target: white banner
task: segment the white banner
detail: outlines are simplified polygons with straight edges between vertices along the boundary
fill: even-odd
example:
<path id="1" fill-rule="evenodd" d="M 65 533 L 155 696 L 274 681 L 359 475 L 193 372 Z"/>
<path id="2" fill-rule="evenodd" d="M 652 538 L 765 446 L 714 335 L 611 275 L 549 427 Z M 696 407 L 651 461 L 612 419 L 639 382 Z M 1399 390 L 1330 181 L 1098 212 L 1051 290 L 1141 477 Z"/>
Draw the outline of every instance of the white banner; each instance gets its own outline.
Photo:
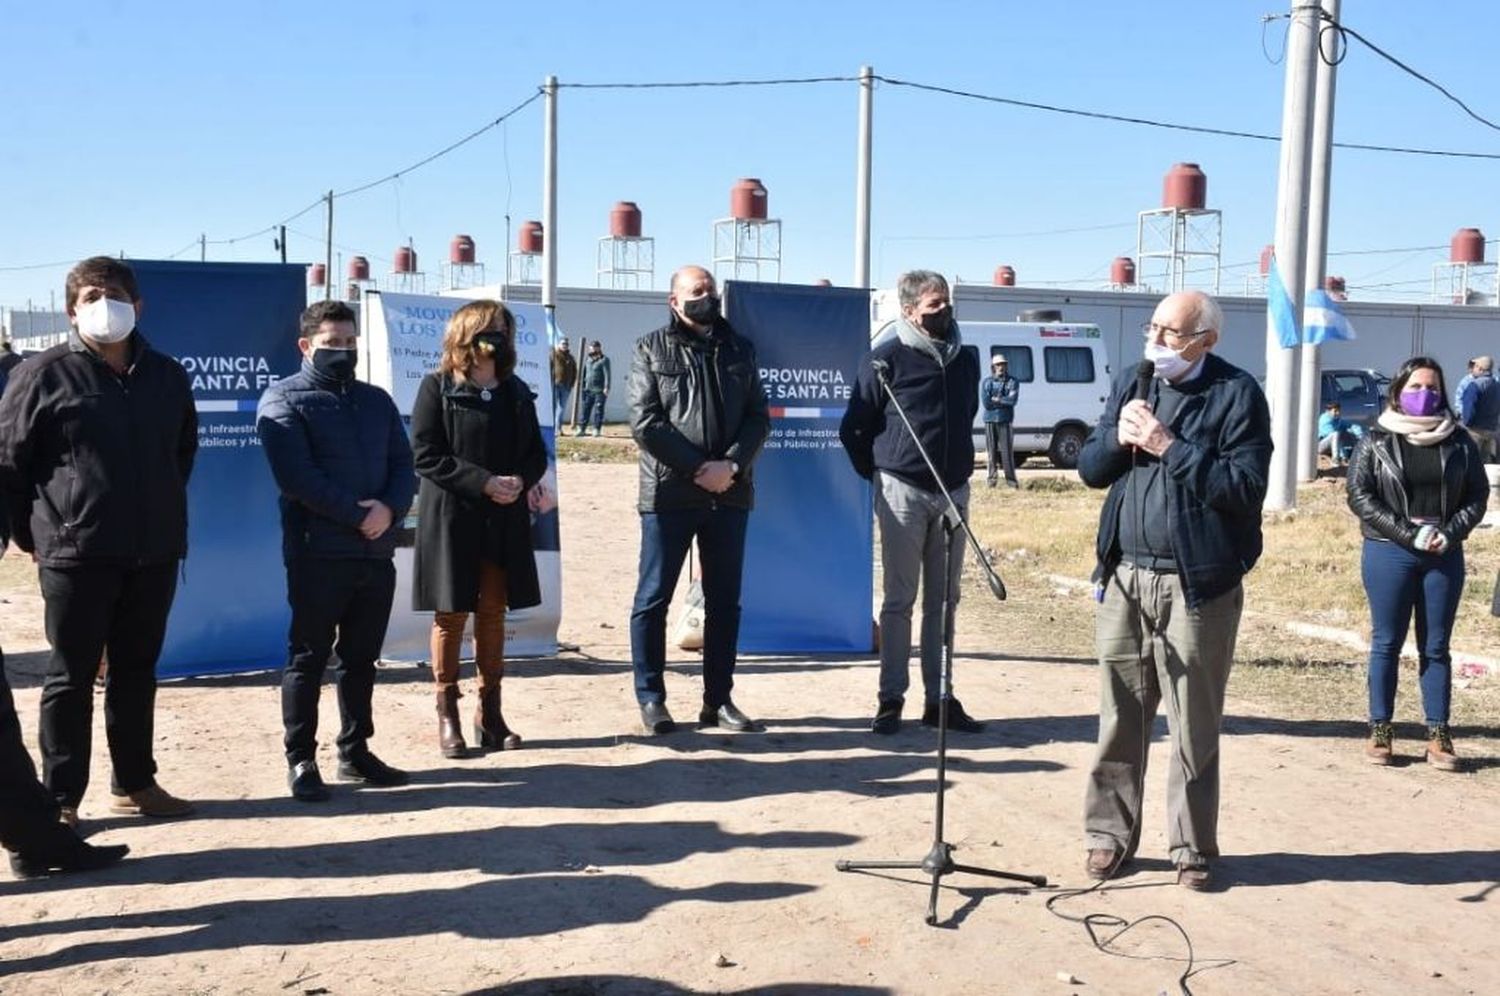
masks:
<path id="1" fill-rule="evenodd" d="M 547 473 L 538 488 L 545 489 L 532 515 L 532 535 L 543 603 L 531 608 L 508 611 L 506 619 L 506 656 L 547 656 L 555 653 L 561 608 L 560 530 L 549 345 L 544 311 L 538 304 L 514 303 L 508 305 L 516 320 L 517 373 L 536 396 L 537 413 L 549 457 Z M 469 300 L 460 297 L 368 292 L 363 296 L 362 376 L 390 392 L 402 416 L 408 420 L 422 378 L 437 369 L 444 332 L 451 314 Z M 412 611 L 413 549 L 409 545 L 396 550 L 397 590 L 381 658 L 389 660 L 428 660 L 432 614 Z M 413 529 L 421 507 L 414 507 L 404 527 Z"/>

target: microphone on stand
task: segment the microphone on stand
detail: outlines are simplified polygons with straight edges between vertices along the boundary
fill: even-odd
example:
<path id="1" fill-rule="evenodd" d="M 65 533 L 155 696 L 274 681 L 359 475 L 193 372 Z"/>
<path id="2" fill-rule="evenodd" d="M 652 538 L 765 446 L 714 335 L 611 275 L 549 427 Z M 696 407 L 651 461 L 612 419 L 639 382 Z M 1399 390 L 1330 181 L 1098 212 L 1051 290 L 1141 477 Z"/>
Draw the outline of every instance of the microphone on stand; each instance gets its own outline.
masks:
<path id="1" fill-rule="evenodd" d="M 881 385 L 887 383 L 890 369 L 889 362 L 883 359 L 872 359 L 871 364 L 872 369 Z"/>
<path id="2" fill-rule="evenodd" d="M 1150 382 L 1155 372 L 1155 367 L 1151 360 L 1141 360 L 1136 369 L 1136 384 L 1135 391 L 1132 397 L 1147 401 L 1149 394 Z"/>

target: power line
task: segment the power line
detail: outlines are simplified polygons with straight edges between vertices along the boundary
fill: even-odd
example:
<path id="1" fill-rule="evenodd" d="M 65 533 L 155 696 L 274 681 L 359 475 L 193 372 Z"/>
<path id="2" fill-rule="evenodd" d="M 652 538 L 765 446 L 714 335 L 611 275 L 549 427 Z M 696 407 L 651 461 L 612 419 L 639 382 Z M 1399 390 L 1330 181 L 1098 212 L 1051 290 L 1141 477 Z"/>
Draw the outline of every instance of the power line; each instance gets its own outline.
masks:
<path id="1" fill-rule="evenodd" d="M 1500 125 L 1474 111 L 1469 105 L 1445 87 L 1378 46 L 1356 30 L 1331 19 L 1327 29 L 1336 31 L 1342 36 L 1353 37 L 1377 55 L 1441 94 L 1464 111 L 1467 116 L 1493 130 L 1500 131 Z"/>
<path id="2" fill-rule="evenodd" d="M 557 83 L 559 89 L 615 90 L 656 89 L 728 88 L 818 84 L 840 82 L 860 82 L 860 76 L 822 76 L 818 77 L 722 80 L 714 81 L 618 82 L 592 83 Z"/>

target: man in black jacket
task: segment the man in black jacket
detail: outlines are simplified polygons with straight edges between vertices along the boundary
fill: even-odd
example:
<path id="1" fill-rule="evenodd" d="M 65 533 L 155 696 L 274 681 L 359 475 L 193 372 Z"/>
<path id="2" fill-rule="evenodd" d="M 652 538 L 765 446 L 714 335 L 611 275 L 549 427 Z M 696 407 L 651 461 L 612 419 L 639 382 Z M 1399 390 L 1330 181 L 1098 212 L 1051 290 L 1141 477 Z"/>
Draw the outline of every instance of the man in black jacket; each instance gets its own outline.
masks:
<path id="1" fill-rule="evenodd" d="M 416 489 L 412 452 L 396 405 L 384 390 L 356 379 L 358 334 L 355 313 L 343 302 L 323 301 L 310 306 L 302 315 L 299 346 L 305 358 L 300 371 L 265 390 L 257 410 L 257 430 L 278 485 L 290 607 L 289 657 L 282 680 L 282 706 L 289 787 L 295 799 L 320 802 L 329 796 L 315 761 L 320 684 L 331 653 L 337 652 L 336 686 L 341 722 L 337 743 L 341 779 L 381 786 L 404 785 L 407 775 L 381 761 L 367 746 L 373 733 L 372 702 L 376 663 L 385 636 L 395 585 L 393 524 L 405 517 Z"/>
<path id="2" fill-rule="evenodd" d="M 1200 890 L 1211 887 L 1210 860 L 1218 856 L 1219 730 L 1243 600 L 1242 580 L 1262 551 L 1261 513 L 1272 449 L 1267 402 L 1252 376 L 1212 354 L 1223 323 L 1218 303 L 1201 292 L 1180 292 L 1163 299 L 1145 329 L 1145 357 L 1156 369 L 1142 398 L 1133 368 L 1118 376 L 1108 403 L 1079 455 L 1078 472 L 1086 485 L 1108 489 L 1097 538 L 1096 635 L 1101 683 L 1099 745 L 1085 800 L 1086 872 L 1097 880 L 1112 877 L 1134 854 L 1139 841 L 1144 777 L 1152 725 L 1158 704 L 1165 702 L 1171 741 L 1167 804 L 1170 854 L 1181 885 Z"/>
<path id="3" fill-rule="evenodd" d="M 952 313 L 948 283 L 939 273 L 918 269 L 902 275 L 897 286 L 903 316 L 895 324 L 896 335 L 872 350 L 860 365 L 854 389 L 840 427 L 840 438 L 857 473 L 875 483 L 875 507 L 881 535 L 884 596 L 879 618 L 881 663 L 877 709 L 871 730 L 878 734 L 896 734 L 910 681 L 911 617 L 920 583 L 923 587 L 920 657 L 925 700 L 922 723 L 934 727 L 939 720 L 944 624 L 943 616 L 946 500 L 874 372 L 878 362 L 961 513 L 966 517 L 975 455 L 971 427 L 978 408 L 979 369 L 976 350 L 964 346 Z M 949 626 L 956 612 L 963 558 L 964 533 L 950 533 Z M 949 728 L 975 733 L 984 727 L 950 697 Z"/>
<path id="4" fill-rule="evenodd" d="M 675 726 L 665 704 L 665 631 L 668 606 L 691 542 L 697 538 L 705 606 L 703 658 L 704 690 L 699 724 L 746 732 L 757 726 L 731 702 L 740 613 L 740 596 L 746 528 L 754 494 L 751 468 L 770 431 L 768 404 L 752 344 L 734 332 L 722 316 L 713 276 L 700 267 L 687 266 L 673 274 L 668 302 L 672 315 L 668 325 L 639 339 L 634 348 L 629 381 L 632 434 L 641 451 L 639 509 L 642 526 L 639 578 L 631 616 L 631 641 L 636 695 L 646 733 L 669 733 Z"/>
<path id="5" fill-rule="evenodd" d="M 135 326 L 142 307 L 133 270 L 118 259 L 95 256 L 76 265 L 65 280 L 65 304 L 73 329 L 68 340 L 18 365 L 0 403 L 0 470 L 16 544 L 38 562 L 51 655 L 41 701 L 40 735 L 45 783 L 61 806 L 63 819 L 73 825 L 89 779 L 94 679 L 106 651 L 110 662 L 105 687 L 105 722 L 113 769 L 113 812 L 168 817 L 190 814 L 193 806 L 158 787 L 152 743 L 157 663 L 187 541 L 186 486 L 197 449 L 197 419 L 188 377 L 178 362 L 153 350 Z"/>

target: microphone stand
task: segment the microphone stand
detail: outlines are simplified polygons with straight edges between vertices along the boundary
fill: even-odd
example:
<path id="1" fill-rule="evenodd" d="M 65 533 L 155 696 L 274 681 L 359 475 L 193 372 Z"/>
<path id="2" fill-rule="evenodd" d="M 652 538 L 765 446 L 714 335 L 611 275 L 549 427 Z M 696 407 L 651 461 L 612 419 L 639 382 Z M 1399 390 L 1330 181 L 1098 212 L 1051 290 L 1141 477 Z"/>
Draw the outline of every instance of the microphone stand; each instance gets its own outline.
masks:
<path id="1" fill-rule="evenodd" d="M 875 361 L 874 372 L 888 400 L 895 408 L 906 430 L 936 482 L 947 506 L 944 518 L 944 555 L 943 640 L 939 709 L 937 771 L 933 844 L 920 861 L 898 860 L 838 860 L 835 869 L 843 872 L 876 869 L 918 869 L 931 878 L 925 923 L 933 927 L 937 922 L 936 905 L 942 878 L 956 872 L 1023 882 L 1039 887 L 1048 885 L 1045 877 L 990 869 L 954 862 L 953 857 L 954 845 L 943 840 L 944 828 L 949 708 L 952 698 L 953 656 L 953 621 L 949 609 L 952 604 L 952 578 L 953 534 L 962 529 L 979 565 L 983 568 L 991 591 L 998 600 L 1006 599 L 1006 589 L 969 525 L 959 510 L 935 465 L 888 380 L 888 365 L 883 361 Z"/>

